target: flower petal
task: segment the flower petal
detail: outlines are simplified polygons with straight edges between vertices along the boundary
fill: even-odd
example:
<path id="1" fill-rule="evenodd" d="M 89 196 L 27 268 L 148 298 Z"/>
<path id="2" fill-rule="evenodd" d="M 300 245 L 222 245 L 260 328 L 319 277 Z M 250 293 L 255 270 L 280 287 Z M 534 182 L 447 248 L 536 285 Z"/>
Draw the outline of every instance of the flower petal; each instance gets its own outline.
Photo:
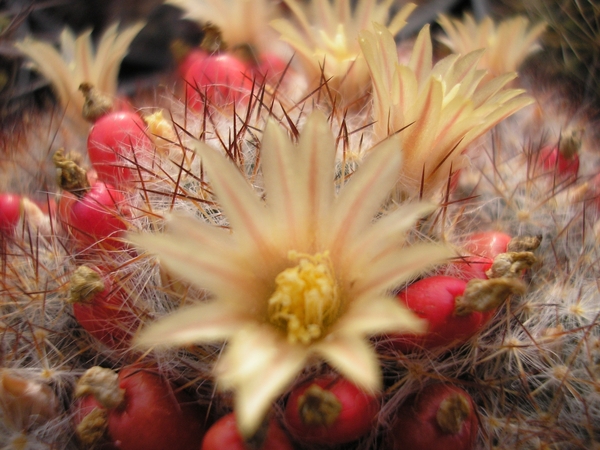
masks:
<path id="1" fill-rule="evenodd" d="M 72 94 L 72 90 L 69 85 L 72 83 L 71 74 L 68 70 L 66 64 L 62 59 L 54 47 L 47 43 L 30 38 L 26 38 L 25 40 L 15 43 L 16 48 L 33 61 L 36 70 L 52 83 L 54 90 L 64 108 L 68 104 Z M 80 103 L 83 106 L 83 96 Z"/>
<path id="2" fill-rule="evenodd" d="M 413 12 L 417 5 L 413 3 L 407 3 L 397 12 L 391 20 L 388 26 L 390 33 L 394 36 L 398 34 L 404 27 L 407 23 L 407 19 L 409 15 Z"/>
<path id="3" fill-rule="evenodd" d="M 262 256 L 263 262 L 268 260 L 271 255 L 270 235 L 270 229 L 265 207 L 236 165 L 214 149 L 196 140 L 194 150 L 202 157 L 202 162 L 210 176 L 210 184 L 223 209 L 243 253 L 254 253 L 258 256 Z"/>
<path id="4" fill-rule="evenodd" d="M 97 85 L 98 89 L 111 95 L 117 92 L 118 73 L 123 59 L 126 55 L 131 43 L 145 25 L 143 22 L 138 22 L 120 30 L 118 28 L 118 24 L 114 24 L 107 29 L 102 36 L 98 44 L 94 61 L 94 78 L 93 82 Z"/>
<path id="5" fill-rule="evenodd" d="M 157 235 L 149 234 L 128 235 L 128 239 L 138 246 L 158 255 L 161 263 L 165 265 L 169 271 L 175 273 L 196 286 L 210 291 L 220 297 L 249 297 L 256 283 L 253 274 L 246 265 L 235 262 L 234 256 L 221 249 L 214 250 L 198 245 L 194 242 L 190 242 L 185 234 Z"/>
<path id="6" fill-rule="evenodd" d="M 375 32 L 364 30 L 359 34 L 359 43 L 371 75 L 374 93 L 376 127 L 376 136 L 381 139 L 394 131 L 390 125 L 390 118 L 394 117 L 393 113 L 393 105 L 406 100 L 403 89 L 405 84 L 399 81 L 396 71 L 398 58 L 395 41 L 392 36 L 384 26 L 374 23 L 373 25 Z M 413 73 L 407 69 L 415 80 L 412 84 L 416 89 L 417 83 Z"/>
<path id="7" fill-rule="evenodd" d="M 398 178 L 401 164 L 401 153 L 399 149 L 399 141 L 397 137 L 393 137 L 376 146 L 342 189 L 331 211 L 328 230 L 323 230 L 326 234 L 325 245 L 333 252 L 339 251 L 347 246 L 349 242 L 369 225 L 384 199 L 389 195 Z"/>
<path id="8" fill-rule="evenodd" d="M 397 210 L 390 213 L 376 222 L 363 233 L 350 243 L 347 248 L 343 249 L 343 259 L 347 262 L 351 273 L 355 267 L 357 271 L 366 261 L 372 259 L 381 252 L 391 247 L 403 245 L 405 232 L 412 227 L 418 219 L 434 211 L 436 207 L 434 204 L 425 202 L 415 202 L 401 205 Z"/>
<path id="9" fill-rule="evenodd" d="M 147 326 L 135 340 L 135 344 L 144 347 L 153 347 L 187 345 L 195 343 L 207 343 L 225 340 L 238 331 L 249 320 L 246 315 L 231 308 L 227 308 L 219 300 L 184 308 Z"/>
<path id="10" fill-rule="evenodd" d="M 380 390 L 382 382 L 379 363 L 374 350 L 369 343 L 359 336 L 342 334 L 334 335 L 332 334 L 316 344 L 312 348 L 315 353 L 319 354 L 350 381 L 359 386 L 364 390 L 371 393 Z"/>
<path id="11" fill-rule="evenodd" d="M 347 335 L 360 335 L 364 336 L 373 335 L 391 332 L 406 332 L 417 333 L 426 331 L 426 322 L 400 303 L 396 297 L 382 296 L 380 297 L 372 297 L 357 299 L 336 325 L 333 333 L 341 333 Z"/>
<path id="12" fill-rule="evenodd" d="M 262 422 L 273 401 L 282 394 L 294 378 L 302 369 L 306 360 L 307 353 L 304 347 L 286 345 L 285 341 L 265 327 L 254 327 L 241 330 L 231 339 L 225 352 L 215 368 L 218 380 L 222 388 L 228 389 L 232 388 L 236 390 L 235 397 L 235 410 L 240 431 L 244 437 L 251 437 Z"/>
<path id="13" fill-rule="evenodd" d="M 432 45 L 430 33 L 430 27 L 427 23 L 420 31 L 415 42 L 408 66 L 415 74 L 419 84 L 425 83 L 426 78 L 430 75 L 432 68 Z"/>
<path id="14" fill-rule="evenodd" d="M 298 155 L 297 171 L 300 182 L 299 189 L 294 200 L 298 205 L 302 226 L 307 230 L 313 230 L 320 225 L 326 223 L 326 216 L 330 211 L 335 198 L 334 183 L 335 157 L 335 142 L 325 115 L 317 111 L 312 114 L 307 121 L 300 137 L 297 151 Z M 308 236 L 311 240 L 315 236 Z"/>
<path id="15" fill-rule="evenodd" d="M 439 263 L 453 256 L 453 252 L 449 248 L 434 244 L 416 244 L 406 248 L 393 249 L 365 267 L 363 272 L 355 275 L 354 286 L 356 296 L 378 295 L 387 290 L 393 289 L 434 264 Z"/>
<path id="16" fill-rule="evenodd" d="M 301 214 L 298 210 L 298 200 L 302 201 L 304 191 L 300 189 L 295 158 L 295 149 L 283 129 L 277 122 L 270 120 L 266 125 L 261 143 L 261 165 L 265 189 L 266 199 L 272 223 L 280 229 L 285 230 L 287 235 L 293 240 L 292 245 L 297 245 L 297 233 L 301 226 Z"/>

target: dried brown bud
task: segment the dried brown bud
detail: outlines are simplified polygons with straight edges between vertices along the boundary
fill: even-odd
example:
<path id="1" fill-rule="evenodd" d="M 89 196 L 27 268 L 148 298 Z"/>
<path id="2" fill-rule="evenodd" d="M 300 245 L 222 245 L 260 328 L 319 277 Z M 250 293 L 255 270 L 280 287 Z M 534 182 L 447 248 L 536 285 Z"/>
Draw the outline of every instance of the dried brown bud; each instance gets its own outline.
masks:
<path id="1" fill-rule="evenodd" d="M 506 277 L 487 279 L 473 279 L 468 282 L 463 295 L 456 298 L 455 309 L 455 314 L 459 316 L 470 314 L 473 311 L 482 312 L 490 311 L 497 308 L 504 303 L 509 296 L 513 294 L 523 294 L 526 290 L 525 284 L 519 278 Z"/>

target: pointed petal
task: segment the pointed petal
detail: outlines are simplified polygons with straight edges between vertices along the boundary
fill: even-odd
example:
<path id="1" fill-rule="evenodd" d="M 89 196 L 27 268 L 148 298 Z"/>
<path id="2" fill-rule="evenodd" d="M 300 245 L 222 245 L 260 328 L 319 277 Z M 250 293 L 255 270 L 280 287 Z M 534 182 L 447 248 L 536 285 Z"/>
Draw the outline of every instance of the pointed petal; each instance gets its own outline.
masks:
<path id="1" fill-rule="evenodd" d="M 111 93 L 115 94 L 117 89 L 118 73 L 123 59 L 127 54 L 131 43 L 145 25 L 142 21 L 131 25 L 119 31 L 115 25 L 114 29 L 110 26 L 109 31 L 105 32 L 106 39 L 104 35 L 100 42 L 96 55 L 96 63 L 99 68 L 97 74 L 98 79 L 97 81 L 99 88 L 105 92 Z"/>
<path id="2" fill-rule="evenodd" d="M 296 0 L 284 0 L 285 3 L 289 8 L 294 16 L 299 23 L 306 34 L 310 35 L 312 32 L 312 26 L 309 20 L 304 12 L 303 8 L 300 3 Z"/>
<path id="3" fill-rule="evenodd" d="M 355 335 L 332 334 L 313 346 L 314 352 L 319 354 L 329 363 L 349 380 L 360 387 L 367 392 L 373 393 L 381 388 L 382 381 L 379 363 L 374 350 L 363 338 Z"/>
<path id="4" fill-rule="evenodd" d="M 398 101 L 396 94 L 401 88 L 402 84 L 398 82 L 396 71 L 398 60 L 396 46 L 392 35 L 384 26 L 374 23 L 374 33 L 364 30 L 359 33 L 359 43 L 368 67 L 372 81 L 375 107 L 374 112 L 376 138 L 380 140 L 388 136 L 389 122 L 390 116 L 394 111 L 393 104 Z"/>
<path id="5" fill-rule="evenodd" d="M 394 249 L 388 252 L 365 268 L 364 273 L 356 274 L 355 287 L 355 295 L 359 297 L 371 295 L 379 295 L 387 290 L 393 289 L 434 264 L 443 262 L 454 255 L 450 248 L 434 244 L 423 243 L 400 249 Z"/>
<path id="6" fill-rule="evenodd" d="M 416 4 L 412 3 L 408 3 L 401 8 L 394 16 L 389 23 L 388 28 L 393 36 L 396 36 L 400 31 L 407 23 L 407 19 L 417 6 Z"/>
<path id="7" fill-rule="evenodd" d="M 431 75 L 442 79 L 446 76 L 460 57 L 460 55 L 456 54 L 451 54 L 438 61 L 435 65 L 432 70 Z"/>
<path id="8" fill-rule="evenodd" d="M 194 149 L 201 158 L 209 177 L 209 181 L 213 190 L 227 217 L 243 253 L 255 253 L 263 258 L 263 263 L 268 260 L 271 255 L 271 247 L 269 243 L 269 226 L 265 207 L 238 168 L 224 156 L 210 147 L 196 140 L 194 144 Z"/>
<path id="9" fill-rule="evenodd" d="M 489 81 L 481 87 L 478 91 L 474 93 L 472 99 L 475 107 L 479 107 L 481 105 L 489 99 L 499 91 L 505 85 L 517 77 L 517 73 L 511 72 L 512 73 L 507 73 L 497 77 Z"/>
<path id="10" fill-rule="evenodd" d="M 471 52 L 463 56 L 456 61 L 446 79 L 448 83 L 451 87 L 458 83 L 460 83 L 467 78 L 469 74 L 475 71 L 480 60 L 485 52 L 485 49 L 480 49 Z"/>
<path id="11" fill-rule="evenodd" d="M 347 335 L 355 335 L 364 336 L 373 335 L 391 332 L 405 332 L 418 333 L 426 331 L 427 323 L 399 302 L 397 298 L 386 296 L 370 297 L 356 300 L 336 325 L 334 333 L 339 333 Z"/>
<path id="12" fill-rule="evenodd" d="M 225 229 L 214 226 L 200 220 L 181 214 L 172 214 L 167 216 L 166 221 L 166 229 L 168 232 L 181 237 L 185 236 L 187 241 L 203 247 L 208 252 L 216 252 L 225 253 L 229 255 L 235 254 L 237 246 L 235 241 L 230 231 Z"/>
<path id="13" fill-rule="evenodd" d="M 164 264 L 166 268 L 194 285 L 207 290 L 220 297 L 227 296 L 240 296 L 261 295 L 256 290 L 257 285 L 254 273 L 245 265 L 234 259 L 234 255 L 219 250 L 211 251 L 196 243 L 188 240 L 188 236 L 176 234 L 148 234 L 127 235 L 131 242 L 159 256 L 161 264 Z"/>
<path id="14" fill-rule="evenodd" d="M 406 118 L 408 123 L 415 122 L 401 134 L 403 144 L 402 147 L 405 153 L 405 165 L 403 169 L 403 173 L 419 179 L 424 167 L 427 174 L 435 167 L 435 161 L 431 159 L 429 153 L 433 142 L 437 134 L 443 102 L 443 90 L 442 83 L 436 79 L 430 78 L 423 90 L 419 95 L 414 107 L 410 111 L 411 115 Z"/>
<path id="15" fill-rule="evenodd" d="M 95 83 L 96 80 L 92 79 L 94 71 L 93 62 L 94 57 L 91 40 L 91 35 L 92 31 L 90 28 L 78 36 L 75 42 L 75 50 L 74 79 L 84 81 L 91 83 Z"/>
<path id="16" fill-rule="evenodd" d="M 432 45 L 429 25 L 427 24 L 420 31 L 415 42 L 408 66 L 413 70 L 417 78 L 419 85 L 422 85 L 431 72 L 432 68 Z"/>
<path id="17" fill-rule="evenodd" d="M 262 421 L 266 413 L 275 399 L 284 392 L 287 387 L 304 366 L 307 354 L 304 347 L 287 345 L 280 336 L 264 327 L 252 327 L 239 332 L 231 339 L 225 352 L 215 369 L 218 381 L 224 389 L 235 388 L 235 408 L 240 432 L 247 437 L 252 436 Z"/>
<path id="18" fill-rule="evenodd" d="M 407 66 L 397 65 L 398 85 L 398 89 L 390 92 L 389 94 L 395 97 L 397 95 L 398 102 L 394 102 L 396 109 L 393 114 L 397 116 L 397 121 L 393 122 L 394 126 L 391 131 L 394 132 L 409 124 L 405 121 L 405 117 L 414 106 L 418 95 L 419 89 L 418 83 L 415 75 Z"/>
<path id="19" fill-rule="evenodd" d="M 297 151 L 298 157 L 296 170 L 299 178 L 299 191 L 295 194 L 301 223 L 305 230 L 314 230 L 318 226 L 325 223 L 325 217 L 330 211 L 335 198 L 334 185 L 335 157 L 335 142 L 325 115 L 318 111 L 311 114 L 301 134 Z M 313 236 L 307 237 L 314 240 Z"/>
<path id="20" fill-rule="evenodd" d="M 242 313 L 226 307 L 219 301 L 210 302 L 180 309 L 174 313 L 159 320 L 144 328 L 141 333 L 135 340 L 135 345 L 142 347 L 155 347 L 187 345 L 197 343 L 207 343 L 225 340 L 238 331 L 248 321 L 248 317 Z"/>
<path id="21" fill-rule="evenodd" d="M 295 149 L 282 127 L 276 122 L 270 120 L 266 125 L 261 143 L 261 164 L 267 204 L 272 223 L 286 234 L 293 241 L 290 245 L 297 245 L 299 230 L 305 230 L 301 226 L 301 213 L 297 205 L 303 201 L 304 191 L 300 188 L 295 161 Z"/>
<path id="22" fill-rule="evenodd" d="M 376 146 L 353 175 L 350 180 L 342 189 L 331 212 L 328 234 L 325 244 L 333 252 L 346 248 L 347 244 L 370 224 L 376 212 L 390 192 L 398 179 L 401 165 L 401 155 L 398 138 L 394 136 Z"/>
<path id="23" fill-rule="evenodd" d="M 72 82 L 71 78 L 72 76 L 67 68 L 65 63 L 55 49 L 49 44 L 29 38 L 23 41 L 15 43 L 16 48 L 24 54 L 34 62 L 35 69 L 51 82 L 56 93 L 63 107 L 66 107 L 71 96 L 71 90 L 68 84 Z M 83 104 L 83 98 L 81 103 Z"/>
<path id="24" fill-rule="evenodd" d="M 357 271 L 366 264 L 366 261 L 370 260 L 383 251 L 390 247 L 396 247 L 403 244 L 405 239 L 405 235 L 408 229 L 413 226 L 418 219 L 434 211 L 438 206 L 425 202 L 415 202 L 400 206 L 397 210 L 380 219 L 367 230 L 350 243 L 347 248 L 343 249 L 344 254 L 343 259 L 348 262 L 348 266 L 351 273 L 355 270 Z"/>

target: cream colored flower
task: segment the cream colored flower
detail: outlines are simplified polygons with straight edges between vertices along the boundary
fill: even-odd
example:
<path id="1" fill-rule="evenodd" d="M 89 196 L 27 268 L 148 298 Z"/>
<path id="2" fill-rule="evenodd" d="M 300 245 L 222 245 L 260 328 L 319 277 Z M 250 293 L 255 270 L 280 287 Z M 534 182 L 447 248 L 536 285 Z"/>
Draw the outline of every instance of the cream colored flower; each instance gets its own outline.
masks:
<path id="1" fill-rule="evenodd" d="M 185 16 L 203 25 L 208 21 L 218 26 L 222 33 L 223 39 L 229 48 L 241 45 L 251 45 L 259 54 L 272 49 L 277 42 L 277 35 L 269 28 L 269 22 L 277 16 L 278 11 L 276 7 L 276 3 L 270 0 L 170 0 L 166 2 L 187 11 Z"/>
<path id="2" fill-rule="evenodd" d="M 49 80 L 61 104 L 66 110 L 66 116 L 84 128 L 90 128 L 82 117 L 82 110 L 84 102 L 84 97 L 78 89 L 82 82 L 89 82 L 101 92 L 111 97 L 116 95 L 119 69 L 122 60 L 126 55 L 131 42 L 144 25 L 139 23 L 119 31 L 117 24 L 110 26 L 102 36 L 95 50 L 91 40 L 91 29 L 76 38 L 71 30 L 65 28 L 60 37 L 60 51 L 47 42 L 29 38 L 15 44 L 18 49 L 32 61 L 36 70 Z"/>
<path id="3" fill-rule="evenodd" d="M 212 148 L 198 143 L 197 148 L 214 192 L 229 222 L 230 231 L 188 218 L 173 217 L 167 225 L 168 233 L 160 235 L 145 234 L 130 236 L 134 243 L 156 254 L 171 272 L 212 293 L 212 300 L 183 309 L 145 328 L 137 342 L 145 346 L 181 345 L 226 340 L 228 344 L 215 369 L 219 387 L 235 390 L 235 409 L 241 431 L 247 437 L 254 433 L 273 401 L 283 392 L 298 373 L 319 358 L 323 358 L 346 377 L 366 390 L 377 390 L 381 384 L 378 358 L 365 336 L 394 331 L 423 331 L 423 323 L 392 296 L 389 291 L 428 266 L 450 256 L 447 248 L 426 242 L 405 247 L 405 233 L 420 216 L 431 211 L 431 206 L 417 203 L 404 205 L 375 222 L 374 218 L 396 182 L 401 163 L 397 137 L 377 146 L 336 196 L 335 181 L 335 143 L 325 116 L 315 112 L 308 120 L 296 146 L 276 122 L 267 123 L 260 152 L 265 202 L 247 182 L 237 166 Z"/>
<path id="4" fill-rule="evenodd" d="M 523 95 L 523 90 L 502 88 L 515 77 L 516 73 L 507 73 L 481 84 L 485 71 L 476 69 L 484 50 L 480 50 L 461 56 L 453 53 L 433 66 L 432 49 L 429 26 L 425 26 L 418 35 L 408 66 L 399 64 L 395 43 L 392 35 L 386 27 L 375 24 L 375 32 L 365 31 L 361 33 L 360 41 L 373 81 L 375 136 L 378 141 L 405 128 L 398 133 L 404 157 L 398 189 L 405 196 L 431 198 L 448 178 L 450 171 L 456 171 L 467 163 L 462 153 L 468 145 L 502 120 L 532 102 L 531 98 Z"/>
<path id="5" fill-rule="evenodd" d="M 299 0 L 284 0 L 293 13 L 295 20 L 279 19 L 272 22 L 272 26 L 282 35 L 282 39 L 290 44 L 296 50 L 296 56 L 302 64 L 309 84 L 309 90 L 314 90 L 327 79 L 329 91 L 336 97 L 336 101 L 350 104 L 367 93 L 371 84 L 367 67 L 361 53 L 358 39 L 359 31 L 372 28 L 372 22 L 385 23 L 390 33 L 394 36 L 405 26 L 407 18 L 415 8 L 415 4 L 407 4 L 390 19 L 389 15 L 393 0 L 359 0 L 353 10 L 348 0 L 310 0 L 305 7 Z"/>
<path id="6" fill-rule="evenodd" d="M 480 60 L 478 67 L 488 71 L 488 77 L 498 76 L 508 72 L 516 71 L 528 55 L 539 48 L 536 42 L 546 28 L 546 23 L 539 23 L 532 27 L 528 19 L 522 16 L 518 16 L 504 20 L 497 24 L 489 17 L 485 18 L 478 24 L 471 15 L 466 14 L 462 20 L 448 18 L 442 14 L 438 20 L 447 36 L 441 36 L 438 40 L 447 46 L 455 53 L 465 54 L 484 47 L 486 51 Z"/>

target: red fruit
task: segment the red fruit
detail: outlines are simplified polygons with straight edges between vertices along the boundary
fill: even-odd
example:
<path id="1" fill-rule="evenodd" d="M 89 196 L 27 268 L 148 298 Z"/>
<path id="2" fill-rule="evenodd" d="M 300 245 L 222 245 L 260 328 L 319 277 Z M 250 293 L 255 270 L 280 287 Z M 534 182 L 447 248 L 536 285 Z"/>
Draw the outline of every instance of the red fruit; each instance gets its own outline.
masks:
<path id="1" fill-rule="evenodd" d="M 286 69 L 288 64 L 278 56 L 272 53 L 264 53 L 260 55 L 258 64 L 252 67 L 252 71 L 259 82 L 265 80 L 269 83 L 273 84 L 278 83 Z"/>
<path id="2" fill-rule="evenodd" d="M 187 83 L 187 95 L 188 105 L 195 110 L 200 110 L 204 102 L 204 96 L 208 99 L 209 103 L 220 105 L 241 101 L 247 98 L 252 88 L 252 77 L 246 73 L 250 70 L 242 61 L 229 54 L 222 53 L 209 56 L 201 60 L 195 61 L 190 67 L 184 78 Z"/>
<path id="3" fill-rule="evenodd" d="M 450 274 L 454 274 L 454 269 L 455 269 L 459 272 L 455 275 L 464 281 L 468 281 L 472 279 L 488 279 L 486 272 L 492 267 L 493 259 L 491 258 L 476 256 L 465 256 L 452 262 L 451 267 L 453 270 L 446 273 Z"/>
<path id="4" fill-rule="evenodd" d="M 440 384 L 428 386 L 416 395 L 409 398 L 402 405 L 397 413 L 390 429 L 391 445 L 390 450 L 429 450 L 433 449 L 456 450 L 472 450 L 475 446 L 479 427 L 474 405 L 472 400 L 468 393 L 455 386 Z"/>
<path id="5" fill-rule="evenodd" d="M 487 231 L 469 235 L 463 244 L 465 250 L 474 255 L 491 258 L 491 259 L 495 258 L 498 254 L 506 252 L 509 243 L 513 238 L 509 235 L 501 232 L 493 231 Z"/>
<path id="6" fill-rule="evenodd" d="M 127 301 L 127 294 L 119 287 L 115 285 L 103 269 L 80 266 L 74 273 L 71 278 L 70 295 L 69 302 L 73 304 L 73 310 L 76 320 L 88 333 L 108 347 L 115 350 L 128 348 L 132 336 L 139 327 L 139 320 L 136 314 L 131 309 Z"/>
<path id="7" fill-rule="evenodd" d="M 494 258 L 499 254 L 507 252 L 508 245 L 512 238 L 510 235 L 501 232 L 493 231 L 486 231 L 468 235 L 463 245 L 464 250 L 472 255 L 451 263 L 454 267 L 459 269 L 460 273 L 459 277 L 466 281 L 476 278 L 483 279 L 488 279 L 486 272 L 491 268 Z"/>
<path id="8" fill-rule="evenodd" d="M 572 154 L 565 153 L 557 146 L 549 146 L 541 148 L 539 158 L 544 168 L 548 171 L 554 171 L 560 177 L 565 178 L 576 177 L 578 173 L 580 164 L 579 157 L 576 152 Z"/>
<path id="9" fill-rule="evenodd" d="M 107 424 L 106 422 L 107 412 L 96 399 L 93 395 L 86 395 L 76 401 L 74 408 L 74 414 L 72 420 L 77 435 L 83 448 L 91 448 L 101 450 L 119 450 L 110 440 L 104 430 Z M 99 423 L 98 431 L 90 429 L 89 423 Z"/>
<path id="10" fill-rule="evenodd" d="M 126 212 L 125 207 L 125 199 L 122 193 L 111 186 L 102 182 L 96 182 L 82 198 L 78 199 L 71 194 L 64 192 L 59 207 L 59 214 L 73 236 L 82 244 L 86 246 L 99 244 L 104 247 L 122 248 L 124 244 L 118 240 L 127 227 L 123 219 Z"/>
<path id="11" fill-rule="evenodd" d="M 392 335 L 390 341 L 393 346 L 402 351 L 410 351 L 418 348 L 453 347 L 463 343 L 480 330 L 490 317 L 490 313 L 473 312 L 460 316 L 455 314 L 456 298 L 463 295 L 467 285 L 466 281 L 451 277 L 438 275 L 426 278 L 412 284 L 398 294 L 399 300 L 420 317 L 428 321 L 428 327 L 426 333 L 421 335 L 412 334 Z"/>
<path id="12" fill-rule="evenodd" d="M 179 63 L 177 69 L 178 74 L 184 79 L 190 68 L 193 64 L 206 58 L 209 56 L 209 53 L 204 50 L 199 48 L 195 48 L 188 52 L 185 56 Z"/>
<path id="13" fill-rule="evenodd" d="M 86 427 L 85 419 L 96 409 L 106 417 L 101 424 L 107 427 L 104 438 L 116 448 L 123 450 L 196 450 L 200 447 L 205 429 L 205 412 L 189 397 L 183 391 L 177 390 L 164 379 L 155 373 L 135 367 L 129 367 L 120 371 L 117 378 L 112 377 L 110 369 L 92 368 L 82 377 L 75 393 L 80 396 L 89 395 L 95 400 L 90 400 L 85 397 L 77 404 L 74 418 L 79 437 L 83 441 L 91 435 L 102 419 L 89 422 L 90 427 Z M 92 380 L 96 374 L 100 375 Z"/>
<path id="14" fill-rule="evenodd" d="M 56 206 L 52 198 L 42 202 L 33 201 L 27 197 L 9 193 L 0 193 L 0 235 L 13 235 L 19 226 L 19 230 L 38 231 L 45 235 L 51 232 L 51 221 L 50 214 L 55 217 Z M 20 224 L 21 219 L 24 223 Z"/>
<path id="15" fill-rule="evenodd" d="M 131 111 L 117 111 L 106 114 L 98 119 L 92 127 L 88 136 L 87 145 L 90 160 L 100 179 L 115 186 L 120 186 L 135 178 L 138 171 L 132 166 L 135 162 L 142 163 L 147 161 L 153 147 L 152 142 L 146 134 L 146 125 L 139 115 Z"/>
<path id="16" fill-rule="evenodd" d="M 0 234 L 6 234 L 8 235 L 13 233 L 19 221 L 21 214 L 21 207 L 22 197 L 16 194 L 6 193 L 0 193 Z"/>
<path id="17" fill-rule="evenodd" d="M 238 430 L 234 413 L 230 413 L 221 418 L 209 428 L 204 437 L 200 450 L 250 450 L 250 447 L 245 444 Z M 293 448 L 287 436 L 275 421 L 271 420 L 269 424 L 264 443 L 262 445 L 261 450 L 292 450 Z"/>
<path id="18" fill-rule="evenodd" d="M 292 391 L 286 405 L 284 416 L 290 433 L 299 441 L 306 443 L 335 445 L 350 442 L 363 436 L 369 432 L 379 411 L 379 398 L 364 392 L 359 388 L 345 379 L 331 376 L 322 376 L 309 381 L 299 386 Z"/>

